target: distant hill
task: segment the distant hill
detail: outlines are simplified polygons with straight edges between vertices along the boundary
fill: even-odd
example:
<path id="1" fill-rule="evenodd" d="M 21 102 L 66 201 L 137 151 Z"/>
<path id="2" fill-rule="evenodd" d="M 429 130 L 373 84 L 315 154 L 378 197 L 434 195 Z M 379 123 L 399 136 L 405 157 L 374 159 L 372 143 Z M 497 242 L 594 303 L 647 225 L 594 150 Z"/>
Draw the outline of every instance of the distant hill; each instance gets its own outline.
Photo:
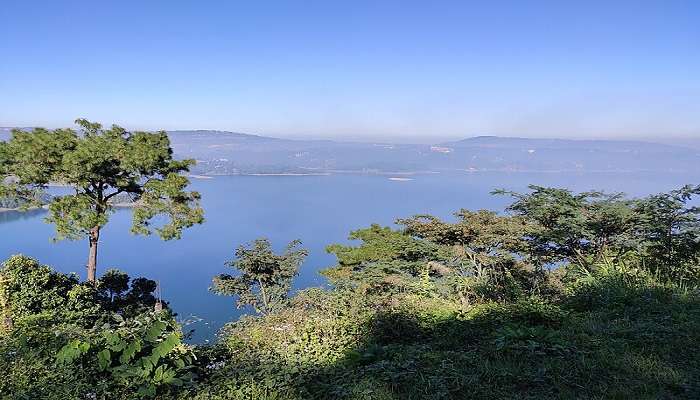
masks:
<path id="1" fill-rule="evenodd" d="M 433 145 L 341 142 L 326 140 L 288 140 L 236 133 L 209 131 L 178 131 L 170 133 L 176 155 L 199 159 L 197 173 L 208 174 L 267 173 L 360 172 L 388 173 L 395 172 L 485 171 L 645 171 L 700 172 L 700 149 L 629 140 L 590 140 L 540 139 L 482 136 Z"/>
<path id="2" fill-rule="evenodd" d="M 466 147 L 490 147 L 499 148 L 532 147 L 552 149 L 568 149 L 573 148 L 595 150 L 615 150 L 626 151 L 630 149 L 647 149 L 657 148 L 660 144 L 646 141 L 628 140 L 596 140 L 574 139 L 525 138 L 515 137 L 481 136 L 478 136 L 457 141 L 449 142 L 445 145 L 463 148 Z M 678 149 L 678 146 L 662 145 L 666 147 Z"/>
<path id="3" fill-rule="evenodd" d="M 194 158 L 198 160 L 197 173 L 212 174 L 267 173 L 322 173 L 344 171 L 356 172 L 361 171 L 412 171 L 425 169 L 425 165 L 421 164 L 417 158 L 422 153 L 429 152 L 429 146 L 421 145 L 401 145 L 343 142 L 324 140 L 297 140 L 281 139 L 237 133 L 213 131 L 174 131 L 169 133 L 175 153 L 181 157 Z"/>
<path id="4" fill-rule="evenodd" d="M 630 140 L 594 140 L 540 139 L 488 136 L 480 136 L 433 145 L 349 142 L 326 140 L 291 140 L 234 132 L 206 130 L 168 131 L 176 157 L 193 158 L 198 161 L 192 172 L 196 174 L 209 175 L 301 173 L 305 174 L 354 172 L 369 173 L 407 173 L 461 171 L 570 171 L 591 172 L 596 171 L 619 172 L 647 171 L 670 172 L 700 172 L 700 148 Z M 11 128 L 0 128 L 0 141 L 9 138 Z"/>

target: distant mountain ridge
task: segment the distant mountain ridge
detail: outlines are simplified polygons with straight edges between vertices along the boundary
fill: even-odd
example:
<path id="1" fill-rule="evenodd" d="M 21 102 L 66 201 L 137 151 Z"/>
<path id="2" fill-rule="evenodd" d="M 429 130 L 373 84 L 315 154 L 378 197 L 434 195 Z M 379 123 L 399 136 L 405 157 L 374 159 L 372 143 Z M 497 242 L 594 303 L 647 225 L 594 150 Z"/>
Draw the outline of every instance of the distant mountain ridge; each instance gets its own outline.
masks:
<path id="1" fill-rule="evenodd" d="M 512 137 L 480 136 L 432 145 L 379 143 L 344 142 L 328 140 L 302 140 L 278 139 L 261 136 L 210 131 L 200 131 L 196 133 L 176 132 L 171 134 L 174 149 L 178 155 L 199 159 L 197 173 L 210 174 L 282 173 L 327 173 L 350 172 L 377 173 L 407 173 L 461 171 L 578 171 L 582 172 L 603 171 L 662 171 L 673 172 L 700 171 L 700 150 L 678 146 L 633 140 L 536 139 Z"/>
<path id="2" fill-rule="evenodd" d="M 204 175 L 261 174 L 375 173 L 379 174 L 463 171 L 504 171 L 515 172 L 534 171 L 549 172 L 566 171 L 589 172 L 599 171 L 610 172 L 656 171 L 661 172 L 700 172 L 700 149 L 673 145 L 634 140 L 603 140 L 553 139 L 486 136 L 479 136 L 431 145 L 284 139 L 243 133 L 213 130 L 177 130 L 168 132 L 176 156 L 182 158 L 195 158 L 198 162 L 191 172 Z M 10 128 L 0 128 L 0 141 L 9 138 Z"/>
<path id="3" fill-rule="evenodd" d="M 463 147 L 471 145 L 503 147 L 516 146 L 532 146 L 542 148 L 568 148 L 573 147 L 595 149 L 611 149 L 615 148 L 624 149 L 635 148 L 654 149 L 658 149 L 659 147 L 680 149 L 685 148 L 687 151 L 687 146 L 664 144 L 640 140 L 598 139 L 571 139 L 549 138 L 533 138 L 511 137 L 485 136 L 477 136 L 456 141 L 448 142 L 442 144 L 450 146 Z"/>

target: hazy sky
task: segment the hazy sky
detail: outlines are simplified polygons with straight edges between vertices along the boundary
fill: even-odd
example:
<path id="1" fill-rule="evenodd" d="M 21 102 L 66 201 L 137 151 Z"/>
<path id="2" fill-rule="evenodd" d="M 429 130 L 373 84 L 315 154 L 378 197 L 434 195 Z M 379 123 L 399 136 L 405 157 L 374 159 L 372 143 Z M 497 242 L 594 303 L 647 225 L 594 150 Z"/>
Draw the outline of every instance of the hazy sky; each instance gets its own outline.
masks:
<path id="1" fill-rule="evenodd" d="M 0 126 L 70 126 L 77 116 L 142 129 L 220 129 L 280 136 L 414 138 L 421 135 L 439 138 L 474 136 L 480 134 L 571 137 L 700 136 L 700 1 L 430 1 L 165 1 L 2 1 L 0 12 Z"/>

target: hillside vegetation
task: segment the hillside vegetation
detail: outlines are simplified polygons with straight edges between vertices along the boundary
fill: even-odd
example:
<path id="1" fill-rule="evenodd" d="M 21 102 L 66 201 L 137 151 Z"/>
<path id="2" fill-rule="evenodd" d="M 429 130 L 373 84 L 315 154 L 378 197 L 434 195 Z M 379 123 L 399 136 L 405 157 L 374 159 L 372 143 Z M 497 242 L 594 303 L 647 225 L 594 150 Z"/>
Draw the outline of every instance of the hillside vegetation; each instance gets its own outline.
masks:
<path id="1" fill-rule="evenodd" d="M 0 273 L 3 327 L 0 343 L 0 395 L 9 399 L 112 399 L 116 398 L 205 399 L 627 399 L 700 398 L 700 209 L 694 205 L 700 186 L 687 186 L 671 192 L 638 199 L 598 192 L 573 193 L 566 190 L 532 186 L 528 193 L 495 192 L 513 199 L 506 212 L 458 210 L 452 222 L 425 215 L 397 220 L 398 229 L 374 225 L 351 233 L 352 245 L 330 245 L 327 250 L 337 256 L 337 264 L 323 271 L 333 289 L 311 288 L 292 294 L 289 289 L 307 252 L 293 241 L 284 253 L 275 253 L 264 238 L 239 248 L 230 264 L 234 272 L 215 277 L 212 289 L 219 294 L 236 296 L 238 306 L 250 306 L 258 312 L 227 324 L 215 345 L 190 346 L 172 311 L 153 296 L 155 284 L 145 278 L 133 279 L 113 269 L 104 274 L 95 286 L 54 271 L 29 258 L 17 255 L 4 263 Z"/>

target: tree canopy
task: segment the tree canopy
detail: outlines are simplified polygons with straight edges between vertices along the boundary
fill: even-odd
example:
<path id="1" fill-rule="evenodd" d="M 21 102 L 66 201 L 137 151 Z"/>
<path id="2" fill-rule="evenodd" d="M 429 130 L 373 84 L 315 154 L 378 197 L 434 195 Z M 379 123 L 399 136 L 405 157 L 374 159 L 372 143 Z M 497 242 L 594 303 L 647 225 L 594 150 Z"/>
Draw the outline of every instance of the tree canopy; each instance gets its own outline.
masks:
<path id="1" fill-rule="evenodd" d="M 254 241 L 249 247 L 244 245 L 237 248 L 234 260 L 227 262 L 228 266 L 237 270 L 238 275 L 221 274 L 214 278 L 213 292 L 224 295 L 238 295 L 237 306 L 240 307 L 250 305 L 259 313 L 265 315 L 281 309 L 286 303 L 292 283 L 293 278 L 298 274 L 299 267 L 308 254 L 307 250 L 298 248 L 302 243 L 297 240 L 290 242 L 282 254 L 275 254 L 268 239 L 262 238 Z"/>
<path id="2" fill-rule="evenodd" d="M 108 130 L 98 123 L 77 119 L 80 130 L 35 128 L 31 131 L 13 130 L 12 137 L 8 142 L 0 143 L 0 177 L 2 194 L 8 194 L 31 201 L 36 198 L 35 192 L 53 183 L 70 186 L 72 193 L 53 197 L 49 203 L 49 216 L 45 219 L 56 226 L 56 240 L 88 238 L 90 243 L 88 263 L 88 280 L 96 281 L 97 247 L 101 228 L 106 224 L 113 209 L 113 200 L 118 196 L 129 195 L 134 205 L 132 233 L 148 235 L 155 231 L 161 238 L 167 240 L 180 238 L 183 229 L 203 222 L 203 210 L 199 205 L 200 193 L 186 191 L 189 181 L 182 173 L 188 171 L 194 160 L 175 160 L 166 132 L 130 132 L 114 124 Z"/>

